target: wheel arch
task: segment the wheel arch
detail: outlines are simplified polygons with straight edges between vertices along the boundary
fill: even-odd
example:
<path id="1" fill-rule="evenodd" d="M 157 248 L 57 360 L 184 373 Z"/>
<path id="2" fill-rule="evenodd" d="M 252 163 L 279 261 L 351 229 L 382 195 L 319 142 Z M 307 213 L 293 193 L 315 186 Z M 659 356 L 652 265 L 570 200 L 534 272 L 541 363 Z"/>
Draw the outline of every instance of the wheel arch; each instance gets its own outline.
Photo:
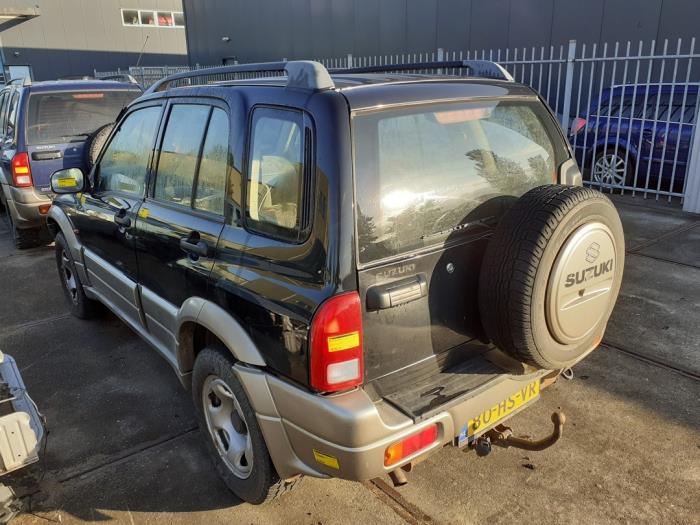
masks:
<path id="1" fill-rule="evenodd" d="M 193 297 L 184 302 L 177 315 L 177 326 L 176 335 L 177 339 L 176 358 L 181 374 L 185 375 L 191 373 L 197 353 L 208 344 L 218 344 L 227 349 L 237 361 L 256 366 L 266 366 L 265 361 L 255 344 L 238 320 L 213 302 L 199 297 Z"/>

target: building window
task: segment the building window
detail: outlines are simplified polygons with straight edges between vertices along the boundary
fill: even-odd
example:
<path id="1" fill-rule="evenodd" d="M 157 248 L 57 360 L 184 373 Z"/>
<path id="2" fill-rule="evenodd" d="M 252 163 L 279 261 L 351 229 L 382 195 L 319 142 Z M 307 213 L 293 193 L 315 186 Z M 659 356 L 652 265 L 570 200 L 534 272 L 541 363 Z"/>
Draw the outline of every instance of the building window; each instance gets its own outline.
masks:
<path id="1" fill-rule="evenodd" d="M 124 25 L 132 25 L 136 26 L 139 25 L 139 19 L 138 10 L 122 10 L 122 19 Z"/>
<path id="2" fill-rule="evenodd" d="M 152 11 L 140 11 L 140 17 L 141 25 L 150 25 L 148 26 L 156 25 L 154 12 Z"/>
<path id="3" fill-rule="evenodd" d="M 172 12 L 168 12 L 158 11 L 158 25 L 165 27 L 171 27 L 174 25 Z"/>
<path id="4" fill-rule="evenodd" d="M 183 12 L 146 10 L 128 9 L 121 9 L 122 24 L 126 26 L 141 27 L 145 26 L 152 27 L 184 27 L 184 17 Z"/>

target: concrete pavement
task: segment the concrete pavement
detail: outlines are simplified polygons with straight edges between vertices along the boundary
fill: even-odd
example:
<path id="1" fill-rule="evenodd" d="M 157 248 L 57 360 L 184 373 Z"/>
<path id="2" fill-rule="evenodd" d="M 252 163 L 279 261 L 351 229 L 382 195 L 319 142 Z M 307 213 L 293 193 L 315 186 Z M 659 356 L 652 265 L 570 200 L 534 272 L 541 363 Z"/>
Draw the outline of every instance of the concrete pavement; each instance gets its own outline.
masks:
<path id="1" fill-rule="evenodd" d="M 698 313 L 700 304 L 700 271 L 697 254 L 700 217 L 639 205 L 639 201 L 617 200 L 627 235 L 629 253 L 622 293 L 606 338 L 606 344 L 577 367 L 574 381 L 561 381 L 544 393 L 540 402 L 509 421 L 516 432 L 537 436 L 548 430 L 550 412 L 561 408 L 569 418 L 562 442 L 541 453 L 497 449 L 485 459 L 449 447 L 416 467 L 409 476 L 410 484 L 395 490 L 380 482 L 365 484 L 304 478 L 296 491 L 263 508 L 241 503 L 229 494 L 210 467 L 195 423 L 189 394 L 182 390 L 167 364 L 111 314 L 90 323 L 67 317 L 50 247 L 15 252 L 0 220 L 0 349 L 16 357 L 27 386 L 48 421 L 50 431 L 45 458 L 47 471 L 40 492 L 31 498 L 31 510 L 16 521 L 20 524 L 60 521 L 66 523 L 109 521 L 117 523 L 486 523 L 527 522 L 550 523 L 691 523 L 700 515 L 700 360 Z"/>

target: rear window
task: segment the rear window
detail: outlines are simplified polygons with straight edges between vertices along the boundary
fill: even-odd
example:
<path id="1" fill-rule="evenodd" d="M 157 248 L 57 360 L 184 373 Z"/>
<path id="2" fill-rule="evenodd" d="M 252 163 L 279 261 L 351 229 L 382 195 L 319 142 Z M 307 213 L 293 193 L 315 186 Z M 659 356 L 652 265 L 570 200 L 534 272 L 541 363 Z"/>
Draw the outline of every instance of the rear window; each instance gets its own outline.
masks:
<path id="1" fill-rule="evenodd" d="M 443 242 L 451 235 L 488 223 L 494 202 L 503 202 L 503 196 L 517 197 L 534 187 L 553 182 L 559 166 L 569 155 L 551 117 L 540 103 L 516 101 L 485 101 L 470 103 L 435 104 L 357 114 L 353 120 L 359 261 L 365 263 Z"/>
<path id="2" fill-rule="evenodd" d="M 122 108 L 135 98 L 140 95 L 140 91 L 126 90 L 117 91 L 91 91 L 71 92 L 37 93 L 30 95 L 28 107 L 27 141 L 29 145 L 39 144 L 51 144 L 84 141 L 87 136 L 103 125 L 113 122 Z"/>

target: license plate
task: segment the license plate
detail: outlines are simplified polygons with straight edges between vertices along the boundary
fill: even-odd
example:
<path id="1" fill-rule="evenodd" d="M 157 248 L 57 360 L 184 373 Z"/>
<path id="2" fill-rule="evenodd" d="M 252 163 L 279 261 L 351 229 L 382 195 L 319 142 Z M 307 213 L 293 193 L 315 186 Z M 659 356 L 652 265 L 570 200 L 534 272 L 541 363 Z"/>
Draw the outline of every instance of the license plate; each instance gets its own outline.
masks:
<path id="1" fill-rule="evenodd" d="M 517 392 L 473 418 L 463 428 L 458 439 L 459 445 L 463 445 L 465 441 L 469 441 L 475 436 L 494 426 L 507 416 L 526 404 L 538 397 L 540 390 L 540 378 L 523 387 Z"/>

